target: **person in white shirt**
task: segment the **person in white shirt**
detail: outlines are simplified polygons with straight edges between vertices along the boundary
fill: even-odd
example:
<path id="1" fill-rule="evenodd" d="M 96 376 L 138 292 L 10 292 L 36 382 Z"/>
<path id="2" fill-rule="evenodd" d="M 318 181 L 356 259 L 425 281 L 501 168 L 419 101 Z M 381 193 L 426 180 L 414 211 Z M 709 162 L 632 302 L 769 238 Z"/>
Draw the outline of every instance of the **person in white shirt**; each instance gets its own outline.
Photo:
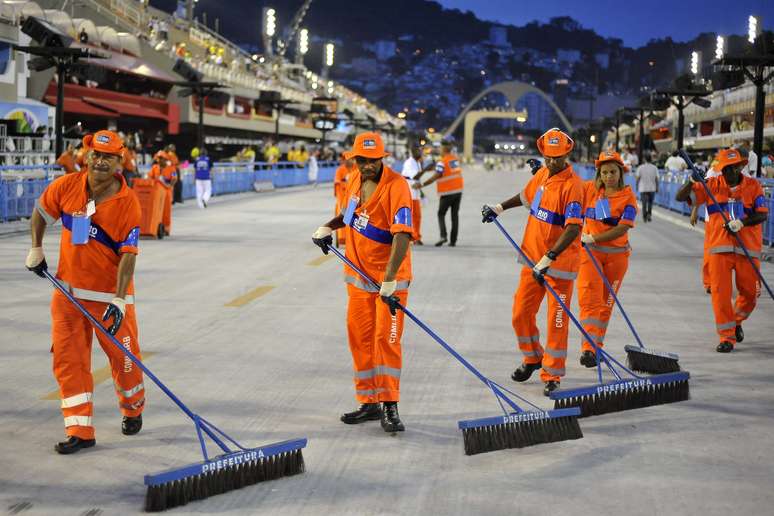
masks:
<path id="1" fill-rule="evenodd" d="M 651 163 L 651 157 L 645 154 L 644 159 L 645 163 L 637 167 L 635 174 L 637 181 L 637 188 L 640 194 L 642 205 L 642 215 L 644 223 L 652 221 L 652 208 L 655 195 L 658 191 L 658 170 L 656 166 Z"/>
<path id="2" fill-rule="evenodd" d="M 401 173 L 407 180 L 411 189 L 412 203 L 412 218 L 413 240 L 415 245 L 423 245 L 421 238 L 421 190 L 415 186 L 421 184 L 420 178 L 424 172 L 422 164 L 422 151 L 420 147 L 416 146 L 412 146 L 410 156 L 404 161 Z"/>
<path id="3" fill-rule="evenodd" d="M 665 165 L 665 169 L 672 171 L 683 171 L 687 169 L 687 165 L 683 159 L 683 158 L 679 156 L 677 151 L 674 151 L 670 157 L 666 161 Z"/>

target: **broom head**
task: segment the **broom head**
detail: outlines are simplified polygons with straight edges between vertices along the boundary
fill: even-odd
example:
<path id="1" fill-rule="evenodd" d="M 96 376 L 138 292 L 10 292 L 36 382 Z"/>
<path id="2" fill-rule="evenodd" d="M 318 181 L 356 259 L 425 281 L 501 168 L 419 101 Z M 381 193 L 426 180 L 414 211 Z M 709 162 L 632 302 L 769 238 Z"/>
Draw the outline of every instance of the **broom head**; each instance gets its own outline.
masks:
<path id="1" fill-rule="evenodd" d="M 689 385 L 688 381 L 690 376 L 689 372 L 678 372 L 647 377 L 612 381 L 593 386 L 574 389 L 559 389 L 550 393 L 550 398 L 554 400 L 556 409 L 578 407 L 581 411 L 580 417 L 584 417 L 646 407 L 656 405 L 683 401 L 689 399 Z"/>
<path id="2" fill-rule="evenodd" d="M 158 512 L 257 483 L 298 474 L 304 472 L 304 462 L 302 452 L 307 443 L 307 439 L 294 439 L 261 447 L 222 455 L 208 461 L 145 476 L 147 488 L 145 511 L 150 512 Z"/>
<path id="3" fill-rule="evenodd" d="M 527 411 L 501 416 L 462 421 L 458 421 L 458 427 L 462 430 L 466 455 L 470 455 L 511 448 L 520 448 L 540 444 L 582 438 L 583 436 L 577 419 L 581 411 L 575 407 L 562 409 L 543 411 Z"/>
<path id="4" fill-rule="evenodd" d="M 679 360 L 679 356 L 675 354 L 666 352 L 662 352 L 627 344 L 624 348 L 627 354 L 627 365 L 634 371 L 652 374 L 660 374 L 676 372 L 680 371 Z"/>

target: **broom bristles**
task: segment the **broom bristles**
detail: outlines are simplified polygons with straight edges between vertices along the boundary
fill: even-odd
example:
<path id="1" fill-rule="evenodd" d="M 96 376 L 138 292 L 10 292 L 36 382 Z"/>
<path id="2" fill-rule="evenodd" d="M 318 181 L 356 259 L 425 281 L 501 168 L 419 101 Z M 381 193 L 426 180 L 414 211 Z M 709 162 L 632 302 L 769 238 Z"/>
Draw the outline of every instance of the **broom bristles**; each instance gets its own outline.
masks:
<path id="1" fill-rule="evenodd" d="M 567 440 L 579 439 L 583 437 L 578 420 L 578 416 L 580 412 L 577 408 L 546 411 L 534 411 L 469 421 L 460 421 L 458 425 L 463 434 L 464 447 L 466 455 L 472 455 L 499 450 L 524 447 Z"/>
<path id="2" fill-rule="evenodd" d="M 679 356 L 671 353 L 661 352 L 643 348 L 636 346 L 628 345 L 624 348 L 627 354 L 627 366 L 634 371 L 652 374 L 658 374 L 671 373 L 680 371 Z"/>
<path id="3" fill-rule="evenodd" d="M 689 385 L 689 373 L 681 372 L 631 380 L 621 380 L 585 388 L 557 390 L 551 393 L 550 397 L 555 400 L 555 408 L 560 409 L 574 407 L 580 408 L 581 413 L 579 417 L 586 417 L 688 400 L 690 396 Z"/>
<path id="4" fill-rule="evenodd" d="M 305 469 L 302 448 L 307 444 L 305 440 L 288 441 L 267 447 L 244 451 L 219 457 L 204 463 L 196 464 L 146 477 L 147 490 L 145 508 L 146 512 L 158 512 L 258 483 L 303 473 Z M 266 453 L 271 450 L 275 452 Z"/>

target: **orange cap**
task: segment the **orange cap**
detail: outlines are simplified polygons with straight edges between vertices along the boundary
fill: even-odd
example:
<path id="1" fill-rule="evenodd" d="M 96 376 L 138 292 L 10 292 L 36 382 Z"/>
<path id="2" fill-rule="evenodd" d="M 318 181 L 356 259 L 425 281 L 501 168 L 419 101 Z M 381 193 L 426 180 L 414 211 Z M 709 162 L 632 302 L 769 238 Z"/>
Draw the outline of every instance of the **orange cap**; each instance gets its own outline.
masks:
<path id="1" fill-rule="evenodd" d="M 748 159 L 742 156 L 739 150 L 731 148 L 727 149 L 721 149 L 715 157 L 716 162 L 714 168 L 715 171 L 721 172 L 726 166 L 740 163 L 744 165 L 748 163 Z"/>
<path id="2" fill-rule="evenodd" d="M 567 154 L 574 148 L 574 141 L 564 132 L 557 128 L 552 128 L 538 138 L 536 144 L 539 151 L 543 156 L 550 157 L 559 157 Z"/>
<path id="3" fill-rule="evenodd" d="M 629 167 L 625 165 L 619 153 L 613 150 L 608 150 L 600 153 L 598 158 L 595 162 L 595 166 L 598 170 L 604 162 L 614 162 L 620 165 L 625 172 L 629 170 Z"/>
<path id="4" fill-rule="evenodd" d="M 84 136 L 82 140 L 84 148 L 108 154 L 122 156 L 122 154 L 124 147 L 122 140 L 116 133 L 108 130 L 101 130 L 92 135 L 92 134 Z"/>
<path id="5" fill-rule="evenodd" d="M 373 159 L 378 159 L 383 158 L 389 155 L 385 150 L 384 144 L 379 134 L 374 132 L 367 132 L 357 135 L 353 144 L 352 150 L 344 153 L 345 159 L 351 159 L 357 157 L 363 157 Z"/>

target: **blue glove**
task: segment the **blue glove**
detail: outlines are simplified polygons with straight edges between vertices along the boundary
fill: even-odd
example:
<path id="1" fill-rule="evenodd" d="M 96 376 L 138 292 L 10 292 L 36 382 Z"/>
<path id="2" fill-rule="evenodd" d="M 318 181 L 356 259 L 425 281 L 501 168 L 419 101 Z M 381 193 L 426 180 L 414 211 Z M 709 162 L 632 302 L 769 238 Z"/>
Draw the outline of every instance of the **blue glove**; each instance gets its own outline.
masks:
<path id="1" fill-rule="evenodd" d="M 125 299 L 115 297 L 111 302 L 106 309 L 101 320 L 104 322 L 108 321 L 112 316 L 113 320 L 112 325 L 108 328 L 108 332 L 112 335 L 116 334 L 120 328 L 125 314 Z"/>

